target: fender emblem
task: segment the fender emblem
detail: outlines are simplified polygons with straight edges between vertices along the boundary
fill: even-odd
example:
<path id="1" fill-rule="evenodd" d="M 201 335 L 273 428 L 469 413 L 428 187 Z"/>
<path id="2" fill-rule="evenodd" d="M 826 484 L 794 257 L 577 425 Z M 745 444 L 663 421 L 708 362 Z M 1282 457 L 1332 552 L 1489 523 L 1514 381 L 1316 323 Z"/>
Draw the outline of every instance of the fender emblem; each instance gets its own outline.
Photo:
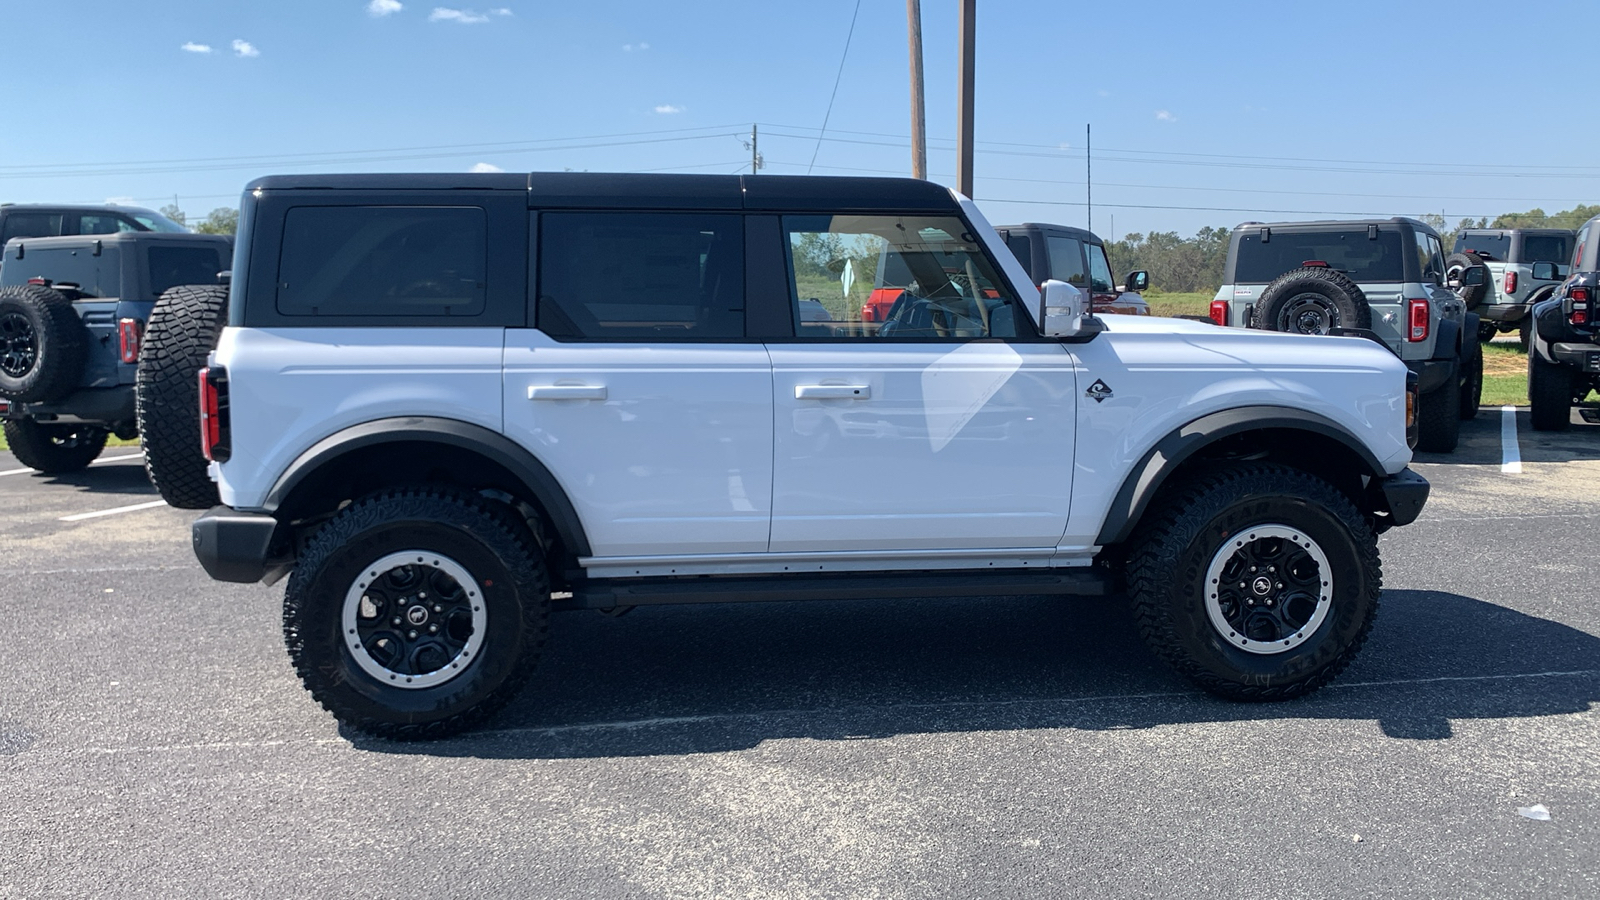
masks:
<path id="1" fill-rule="evenodd" d="M 1086 396 L 1094 399 L 1098 404 L 1113 396 L 1113 390 L 1102 380 L 1097 379 L 1086 391 Z"/>

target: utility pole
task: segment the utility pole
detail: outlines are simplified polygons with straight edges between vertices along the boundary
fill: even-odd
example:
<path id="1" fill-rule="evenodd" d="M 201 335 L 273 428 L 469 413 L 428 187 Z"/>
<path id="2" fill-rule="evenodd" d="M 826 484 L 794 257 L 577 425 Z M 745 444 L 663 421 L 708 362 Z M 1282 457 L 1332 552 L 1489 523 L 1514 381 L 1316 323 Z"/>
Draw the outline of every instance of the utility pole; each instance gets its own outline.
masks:
<path id="1" fill-rule="evenodd" d="M 907 0 L 908 31 L 910 64 L 911 127 L 912 177 L 919 179 L 927 179 L 923 58 L 920 7 L 920 0 Z"/>
<path id="2" fill-rule="evenodd" d="M 958 48 L 960 77 L 958 90 L 957 191 L 969 198 L 973 196 L 974 97 L 975 79 L 975 0 L 960 0 L 961 10 Z"/>
<path id="3" fill-rule="evenodd" d="M 765 164 L 758 150 L 758 129 L 757 124 L 753 123 L 750 135 L 749 147 L 751 151 L 751 175 L 756 174 L 760 168 Z"/>
<path id="4" fill-rule="evenodd" d="M 1086 200 L 1087 222 L 1086 230 L 1092 231 L 1092 126 L 1086 122 Z"/>

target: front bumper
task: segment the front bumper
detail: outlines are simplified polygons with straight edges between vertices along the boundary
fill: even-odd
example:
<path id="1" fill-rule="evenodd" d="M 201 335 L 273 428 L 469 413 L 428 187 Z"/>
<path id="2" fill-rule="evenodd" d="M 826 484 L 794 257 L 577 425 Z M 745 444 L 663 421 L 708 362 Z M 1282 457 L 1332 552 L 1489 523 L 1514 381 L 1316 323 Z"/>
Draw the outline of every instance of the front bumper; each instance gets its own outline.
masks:
<path id="1" fill-rule="evenodd" d="M 1428 498 L 1431 486 L 1424 477 L 1407 468 L 1397 473 L 1373 480 L 1369 486 L 1372 510 L 1380 515 L 1384 528 L 1411 524 L 1418 518 Z"/>
<path id="2" fill-rule="evenodd" d="M 1600 374 L 1600 344 L 1581 342 L 1557 342 L 1549 345 L 1552 357 L 1559 362 L 1571 365 L 1588 374 Z"/>
<path id="3" fill-rule="evenodd" d="M 201 515 L 192 525 L 192 538 L 195 554 L 205 571 L 215 580 L 242 583 L 273 582 L 288 570 L 291 561 L 275 556 L 279 523 L 273 516 L 265 513 L 241 512 L 227 506 L 216 506 Z"/>

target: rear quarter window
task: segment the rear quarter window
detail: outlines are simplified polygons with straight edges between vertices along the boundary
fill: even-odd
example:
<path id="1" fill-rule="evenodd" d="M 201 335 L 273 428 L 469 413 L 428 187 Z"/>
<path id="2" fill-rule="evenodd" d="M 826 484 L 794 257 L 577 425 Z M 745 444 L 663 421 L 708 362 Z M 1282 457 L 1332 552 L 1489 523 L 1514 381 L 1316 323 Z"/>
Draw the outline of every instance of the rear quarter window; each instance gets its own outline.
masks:
<path id="1" fill-rule="evenodd" d="M 1322 261 L 1359 283 L 1403 282 L 1405 277 L 1405 252 L 1402 234 L 1397 230 L 1380 228 L 1375 237 L 1369 237 L 1368 228 L 1347 230 L 1291 233 L 1274 230 L 1264 242 L 1260 233 L 1254 232 L 1240 236 L 1235 262 L 1234 281 L 1240 284 L 1264 284 L 1311 261 Z"/>
<path id="2" fill-rule="evenodd" d="M 174 246 L 152 245 L 148 247 L 146 257 L 152 294 L 157 297 L 174 286 L 197 284 L 213 285 L 217 283 L 217 275 L 229 266 L 223 251 L 216 246 L 208 244 L 204 246 Z"/>
<path id="3" fill-rule="evenodd" d="M 485 210 L 474 207 L 301 207 L 286 211 L 276 290 L 276 309 L 281 315 L 299 317 L 473 317 L 485 310 L 488 236 Z"/>

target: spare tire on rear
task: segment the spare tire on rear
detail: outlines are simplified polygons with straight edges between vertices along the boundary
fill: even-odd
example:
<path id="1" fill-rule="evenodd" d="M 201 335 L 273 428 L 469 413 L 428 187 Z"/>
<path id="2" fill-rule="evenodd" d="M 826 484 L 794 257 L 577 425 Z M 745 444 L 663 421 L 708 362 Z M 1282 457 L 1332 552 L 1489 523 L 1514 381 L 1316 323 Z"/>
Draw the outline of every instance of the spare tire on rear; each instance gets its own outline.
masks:
<path id="1" fill-rule="evenodd" d="M 0 397 L 14 402 L 46 402 L 58 399 L 72 391 L 82 379 L 89 339 L 88 331 L 68 298 L 58 291 L 42 285 L 24 284 L 0 288 Z"/>
<path id="2" fill-rule="evenodd" d="M 1266 287 L 1255 305 L 1255 327 L 1259 329 L 1302 334 L 1327 334 L 1335 327 L 1368 329 L 1372 326 L 1370 305 L 1358 285 L 1343 273 L 1324 266 L 1305 266 L 1281 275 Z"/>
<path id="3" fill-rule="evenodd" d="M 217 486 L 208 477 L 208 464 L 201 449 L 198 374 L 216 344 L 226 320 L 227 286 L 195 285 L 172 287 L 159 298 L 148 321 L 140 355 L 136 379 L 136 409 L 147 474 L 163 499 L 171 506 L 184 509 L 206 509 L 220 502 Z"/>
<path id="4" fill-rule="evenodd" d="M 1448 281 L 1458 283 L 1466 269 L 1477 267 L 1485 267 L 1484 285 L 1461 285 L 1455 289 L 1458 295 L 1466 304 L 1469 311 L 1477 308 L 1488 295 L 1488 282 L 1490 275 L 1482 259 L 1475 254 L 1453 253 L 1446 258 L 1446 276 Z"/>

